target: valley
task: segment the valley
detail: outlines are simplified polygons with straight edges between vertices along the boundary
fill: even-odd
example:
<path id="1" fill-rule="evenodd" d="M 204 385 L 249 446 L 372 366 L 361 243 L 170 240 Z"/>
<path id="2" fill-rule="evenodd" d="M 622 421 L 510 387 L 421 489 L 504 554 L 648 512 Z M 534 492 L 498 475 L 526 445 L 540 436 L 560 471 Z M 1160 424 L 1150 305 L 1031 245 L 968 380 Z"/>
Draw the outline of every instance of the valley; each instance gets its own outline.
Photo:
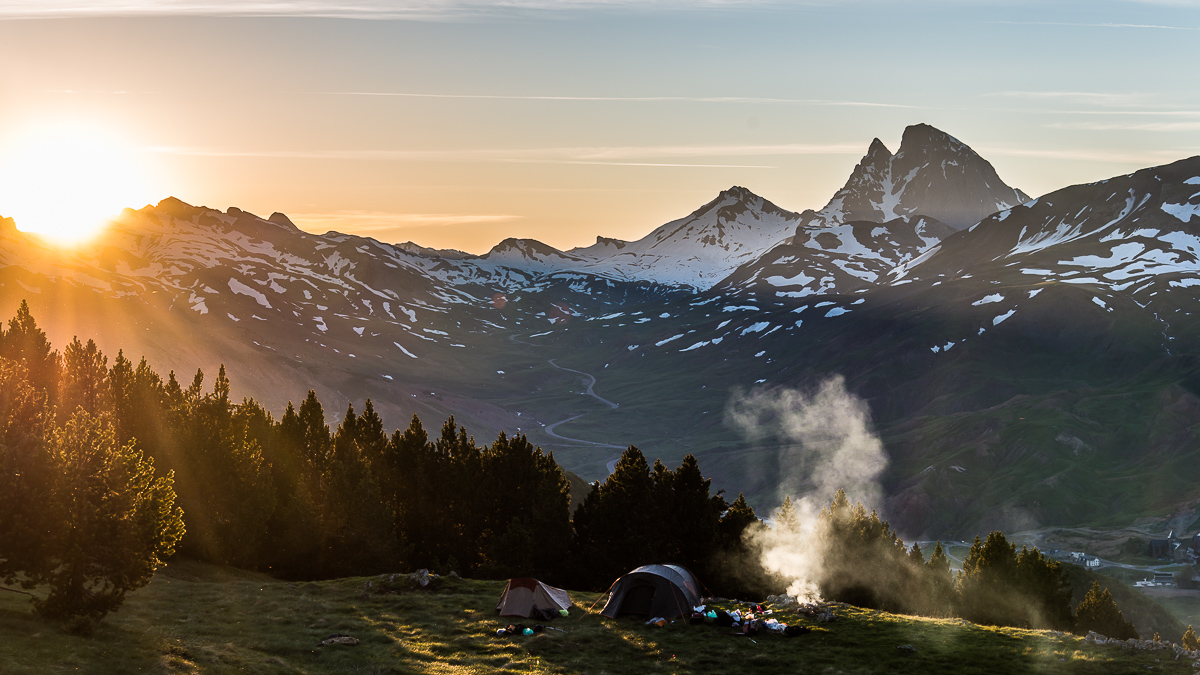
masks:
<path id="1" fill-rule="evenodd" d="M 168 199 L 139 211 L 127 210 L 95 243 L 64 253 L 6 221 L 0 229 L 0 303 L 10 309 L 26 299 L 56 345 L 91 336 L 110 357 L 117 346 L 186 382 L 199 367 L 210 378 L 223 363 L 243 390 L 277 414 L 312 387 L 333 415 L 370 397 L 389 428 L 403 427 L 414 413 L 430 425 L 452 415 L 480 438 L 523 433 L 587 481 L 605 477 L 620 449 L 632 444 L 671 467 L 691 453 L 726 494 L 744 493 L 760 512 L 814 487 L 788 463 L 805 449 L 779 437 L 748 437 L 727 419 L 731 402 L 752 392 L 811 391 L 831 377 L 844 377 L 848 391 L 869 405 L 873 427 L 887 449 L 881 510 L 908 538 L 963 538 L 992 529 L 1015 531 L 1067 526 L 1111 529 L 1166 515 L 1200 496 L 1200 359 L 1200 307 L 1193 289 L 1200 284 L 1200 157 L 1027 199 L 966 144 L 928 125 L 913 125 L 894 154 L 876 140 L 835 197 L 820 211 L 790 212 L 739 186 L 633 243 L 599 237 L 596 245 L 564 252 L 532 240 L 506 240 L 481 257 L 336 233 L 306 234 L 279 212 L 264 219 L 236 208 L 220 211 Z"/>

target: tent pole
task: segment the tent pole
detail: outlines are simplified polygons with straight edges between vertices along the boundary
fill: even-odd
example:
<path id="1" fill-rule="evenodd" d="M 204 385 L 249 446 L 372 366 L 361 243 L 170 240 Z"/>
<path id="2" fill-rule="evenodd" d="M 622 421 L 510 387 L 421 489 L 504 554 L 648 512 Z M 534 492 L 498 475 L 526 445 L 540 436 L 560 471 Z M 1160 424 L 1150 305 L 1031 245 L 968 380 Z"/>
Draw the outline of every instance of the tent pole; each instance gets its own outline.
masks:
<path id="1" fill-rule="evenodd" d="M 588 608 L 587 613 L 590 614 L 592 609 L 594 609 L 595 605 L 598 604 L 600 598 L 604 597 L 606 594 L 610 593 L 612 589 L 615 585 L 620 579 L 620 577 L 613 582 L 605 593 L 601 594 L 592 605 Z M 577 621 L 582 619 L 584 615 L 581 615 Z"/>

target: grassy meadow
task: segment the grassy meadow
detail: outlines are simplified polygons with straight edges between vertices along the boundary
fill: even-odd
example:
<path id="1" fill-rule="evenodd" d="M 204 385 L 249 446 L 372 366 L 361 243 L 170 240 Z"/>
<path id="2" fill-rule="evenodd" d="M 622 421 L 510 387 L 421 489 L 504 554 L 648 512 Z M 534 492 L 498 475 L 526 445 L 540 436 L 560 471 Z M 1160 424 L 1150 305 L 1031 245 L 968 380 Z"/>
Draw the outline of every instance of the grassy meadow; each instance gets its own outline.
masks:
<path id="1" fill-rule="evenodd" d="M 812 626 L 813 632 L 792 639 L 769 633 L 750 638 L 729 634 L 730 629 L 676 622 L 663 628 L 647 626 L 638 618 L 607 619 L 586 611 L 600 594 L 575 592 L 571 617 L 554 621 L 550 630 L 527 637 L 497 637 L 496 629 L 515 620 L 498 618 L 493 610 L 504 582 L 440 578 L 429 589 L 382 593 L 379 577 L 290 583 L 255 574 L 187 561 L 174 561 L 145 588 L 133 593 L 120 611 L 108 617 L 91 637 L 77 636 L 30 614 L 26 597 L 0 591 L 0 672 L 7 674 L 104 673 L 370 673 L 728 673 L 737 672 L 838 674 L 843 673 L 1194 673 L 1195 668 L 1169 651 L 1133 652 L 1118 647 L 1089 645 L 1078 637 L 1050 632 L 976 626 L 963 621 L 917 618 L 838 606 L 836 622 L 819 624 L 776 613 L 783 621 Z M 318 646 L 321 639 L 341 633 L 361 640 L 357 646 Z"/>

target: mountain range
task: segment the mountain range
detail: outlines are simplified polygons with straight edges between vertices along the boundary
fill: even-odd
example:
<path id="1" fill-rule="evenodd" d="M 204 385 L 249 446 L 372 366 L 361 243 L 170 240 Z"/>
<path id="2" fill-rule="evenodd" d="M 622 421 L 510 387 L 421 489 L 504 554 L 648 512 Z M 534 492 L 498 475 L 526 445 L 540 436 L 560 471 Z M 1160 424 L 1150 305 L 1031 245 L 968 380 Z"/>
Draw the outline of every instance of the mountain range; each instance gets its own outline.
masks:
<path id="1" fill-rule="evenodd" d="M 593 246 L 563 251 L 530 239 L 507 239 L 481 257 L 337 233 L 306 234 L 279 212 L 264 219 L 233 207 L 224 212 L 171 199 L 120 215 L 100 239 L 65 251 L 0 221 L 0 298 L 11 311 L 24 298 L 58 347 L 75 335 L 185 376 L 226 364 L 236 390 L 277 411 L 315 388 L 331 417 L 369 397 L 392 428 L 416 413 L 431 425 L 451 414 L 481 439 L 506 429 L 553 450 L 560 464 L 591 480 L 602 478 L 629 443 L 669 464 L 692 452 L 719 489 L 744 493 L 761 509 L 811 487 L 787 440 L 745 437 L 726 418 L 730 401 L 748 391 L 810 390 L 833 375 L 866 401 L 888 453 L 882 510 L 908 537 L 961 537 L 989 528 L 1019 529 L 1059 525 L 1123 525 L 1137 519 L 1173 517 L 1190 526 L 1200 502 L 1200 370 L 1196 286 L 1200 286 L 1200 156 L 1029 199 L 967 145 L 927 124 L 908 127 L 895 155 L 875 140 L 840 191 L 819 211 L 790 212 L 742 187 L 732 187 L 689 215 L 631 242 L 599 237 Z"/>

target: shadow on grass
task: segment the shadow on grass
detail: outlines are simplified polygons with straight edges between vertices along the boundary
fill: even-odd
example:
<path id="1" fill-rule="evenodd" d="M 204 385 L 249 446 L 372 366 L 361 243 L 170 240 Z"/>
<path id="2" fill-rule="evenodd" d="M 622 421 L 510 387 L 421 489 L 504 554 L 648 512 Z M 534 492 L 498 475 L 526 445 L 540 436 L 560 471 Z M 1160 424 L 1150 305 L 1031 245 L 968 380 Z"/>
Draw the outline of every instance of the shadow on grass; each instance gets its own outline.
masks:
<path id="1" fill-rule="evenodd" d="M 265 577 L 184 561 L 174 562 L 147 587 L 131 595 L 125 608 L 105 620 L 93 638 L 79 638 L 31 615 L 23 600 L 0 597 L 0 670 L 5 673 L 272 673 L 314 675 L 341 673 L 722 673 L 753 671 L 767 673 L 1060 673 L 1162 672 L 1192 673 L 1190 665 L 1107 647 L 1085 646 L 1078 638 L 1043 632 L 981 627 L 959 621 L 919 619 L 840 606 L 836 623 L 813 625 L 813 632 L 793 639 L 765 633 L 752 638 L 730 635 L 730 629 L 679 622 L 660 628 L 647 626 L 638 618 L 609 619 L 585 612 L 599 594 L 575 593 L 572 617 L 547 624 L 552 629 L 530 636 L 498 637 L 495 629 L 515 621 L 493 613 L 504 582 L 444 579 L 438 590 L 381 594 L 364 589 L 365 578 L 290 584 Z M 318 647 L 321 640 L 333 634 L 351 635 L 361 641 L 355 646 Z M 776 614 L 789 624 L 799 618 Z M 912 644 L 915 653 L 897 649 Z"/>

